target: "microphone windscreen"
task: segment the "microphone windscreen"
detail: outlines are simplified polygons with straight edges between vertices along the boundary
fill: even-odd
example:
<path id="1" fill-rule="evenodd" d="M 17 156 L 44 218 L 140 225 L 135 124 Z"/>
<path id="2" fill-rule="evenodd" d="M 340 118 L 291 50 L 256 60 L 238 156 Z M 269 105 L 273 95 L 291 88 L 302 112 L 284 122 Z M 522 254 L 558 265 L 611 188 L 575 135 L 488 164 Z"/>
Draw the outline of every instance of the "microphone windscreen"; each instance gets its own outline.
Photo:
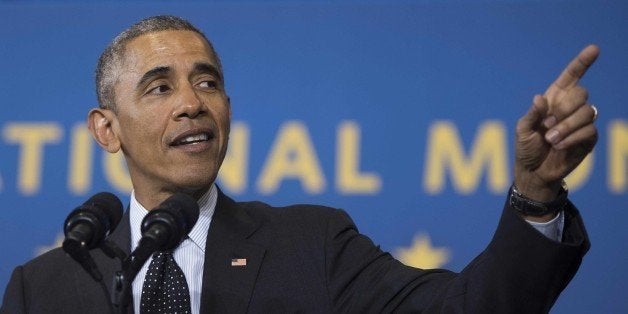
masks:
<path id="1" fill-rule="evenodd" d="M 181 219 L 184 224 L 183 227 L 184 234 L 188 234 L 191 230 L 197 221 L 199 216 L 199 208 L 197 203 L 195 199 L 188 195 L 181 193 L 176 193 L 163 202 L 158 208 L 162 208 L 167 210 L 173 212 L 178 219 Z"/>
<path id="2" fill-rule="evenodd" d="M 120 221 L 122 217 L 123 211 L 123 207 L 122 203 L 118 197 L 111 193 L 107 192 L 101 192 L 94 195 L 83 204 L 88 208 L 95 208 L 103 211 L 108 222 L 111 230 L 115 229 L 115 228 Z"/>
<path id="3" fill-rule="evenodd" d="M 195 199 L 185 194 L 178 193 L 171 196 L 153 209 L 145 216 L 141 224 L 142 240 L 140 240 L 140 247 L 143 240 L 148 241 L 152 241 L 158 250 L 167 250 L 174 249 L 191 230 L 198 219 L 199 213 L 199 208 Z"/>
<path id="4" fill-rule="evenodd" d="M 105 192 L 101 192 L 91 197 L 85 202 L 70 213 L 64 223 L 64 233 L 66 237 L 64 241 L 64 249 L 70 250 L 84 246 L 90 249 L 97 247 L 105 238 L 117 225 L 120 221 L 122 216 L 122 203 L 115 195 Z"/>

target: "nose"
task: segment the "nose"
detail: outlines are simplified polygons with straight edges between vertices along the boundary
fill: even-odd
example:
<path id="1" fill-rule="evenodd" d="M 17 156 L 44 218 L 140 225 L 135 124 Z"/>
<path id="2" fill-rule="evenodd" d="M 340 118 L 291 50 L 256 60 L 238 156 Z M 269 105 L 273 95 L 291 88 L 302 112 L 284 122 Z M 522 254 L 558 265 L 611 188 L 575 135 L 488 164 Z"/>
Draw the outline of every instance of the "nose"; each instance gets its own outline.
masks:
<path id="1" fill-rule="evenodd" d="M 176 104 L 174 110 L 172 114 L 173 119 L 178 120 L 185 118 L 193 119 L 200 115 L 206 113 L 206 111 L 202 100 L 197 94 L 194 89 L 194 87 L 186 83 L 185 86 L 181 87 L 178 91 L 176 99 Z"/>

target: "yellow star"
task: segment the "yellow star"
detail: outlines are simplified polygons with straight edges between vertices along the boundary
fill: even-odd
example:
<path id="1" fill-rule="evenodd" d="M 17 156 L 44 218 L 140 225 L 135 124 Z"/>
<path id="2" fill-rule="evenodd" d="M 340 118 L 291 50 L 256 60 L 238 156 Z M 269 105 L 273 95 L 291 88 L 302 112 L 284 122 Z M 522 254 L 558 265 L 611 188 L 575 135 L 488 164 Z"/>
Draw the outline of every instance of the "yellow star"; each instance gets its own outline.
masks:
<path id="1" fill-rule="evenodd" d="M 396 257 L 403 263 L 409 266 L 425 269 L 439 268 L 449 261 L 451 255 L 449 250 L 445 248 L 436 248 L 432 246 L 429 236 L 425 234 L 415 234 L 414 240 L 411 246 L 407 248 L 402 247 L 397 249 L 395 253 Z"/>

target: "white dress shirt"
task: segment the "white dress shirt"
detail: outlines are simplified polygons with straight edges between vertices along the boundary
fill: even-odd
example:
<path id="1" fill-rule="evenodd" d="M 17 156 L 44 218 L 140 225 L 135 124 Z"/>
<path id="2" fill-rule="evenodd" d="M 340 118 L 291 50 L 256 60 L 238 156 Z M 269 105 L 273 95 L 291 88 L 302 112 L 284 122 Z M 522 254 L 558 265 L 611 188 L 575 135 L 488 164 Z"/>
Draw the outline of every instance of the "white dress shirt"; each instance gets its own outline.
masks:
<path id="1" fill-rule="evenodd" d="M 217 190 L 216 186 L 212 184 L 211 188 L 198 200 L 199 208 L 199 217 L 197 222 L 187 237 L 173 252 L 173 257 L 184 273 L 190 293 L 190 302 L 192 313 L 197 314 L 200 310 L 200 303 L 203 275 L 203 268 L 207 235 L 217 201 Z M 137 247 L 141 238 L 141 223 L 148 211 L 136 200 L 134 192 L 132 191 L 130 205 L 130 224 L 132 251 Z M 152 258 L 152 256 L 142 267 L 132 283 L 133 300 L 135 313 L 140 313 L 141 294 L 145 277 Z"/>

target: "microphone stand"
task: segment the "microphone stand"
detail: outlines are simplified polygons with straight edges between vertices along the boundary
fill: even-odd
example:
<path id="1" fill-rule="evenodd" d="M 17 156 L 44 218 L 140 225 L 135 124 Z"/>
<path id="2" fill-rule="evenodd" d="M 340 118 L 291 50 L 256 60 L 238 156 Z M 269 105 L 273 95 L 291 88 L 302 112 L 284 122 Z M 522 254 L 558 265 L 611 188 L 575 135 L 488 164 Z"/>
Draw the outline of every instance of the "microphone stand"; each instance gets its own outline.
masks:
<path id="1" fill-rule="evenodd" d="M 122 292 L 127 293 L 130 298 L 130 291 L 125 291 L 122 291 L 122 288 L 127 287 L 128 290 L 130 290 L 130 287 L 132 280 L 126 285 L 120 285 L 117 280 L 117 274 L 121 271 L 117 271 L 113 278 L 112 293 L 107 290 L 107 298 L 109 302 L 112 314 L 116 313 L 125 313 L 126 308 L 128 303 L 121 303 L 118 301 Z M 127 256 L 125 252 L 121 249 L 113 242 L 109 240 L 105 240 L 99 247 L 107 257 L 119 260 L 121 265 L 122 265 Z M 113 311 L 115 307 L 116 311 Z"/>
<path id="2" fill-rule="evenodd" d="M 85 243 L 73 240 L 66 239 L 62 245 L 64 251 L 73 259 L 80 264 L 83 269 L 97 282 L 102 282 L 103 277 L 91 255 Z"/>
<path id="3" fill-rule="evenodd" d="M 112 242 L 106 240 L 103 246 L 103 252 L 112 258 L 118 258 L 121 263 L 121 270 L 116 271 L 113 280 L 111 302 L 118 313 L 124 313 L 130 301 L 132 293 L 132 283 L 137 274 L 152 253 L 156 251 L 158 247 L 157 243 L 151 238 L 146 237 L 141 239 L 137 248 L 128 256 Z"/>
<path id="4" fill-rule="evenodd" d="M 103 277 L 89 251 L 87 247 L 84 242 L 80 242 L 73 239 L 69 239 L 65 238 L 67 239 L 63 243 L 63 250 L 73 259 L 80 264 L 83 269 L 91 276 L 94 281 L 98 283 L 102 289 L 107 299 L 109 299 L 110 295 L 109 291 L 103 281 L 102 282 Z M 112 314 L 114 313 L 112 305 L 108 301 L 107 303 L 109 310 Z M 117 249 L 121 252 L 119 248 Z"/>

